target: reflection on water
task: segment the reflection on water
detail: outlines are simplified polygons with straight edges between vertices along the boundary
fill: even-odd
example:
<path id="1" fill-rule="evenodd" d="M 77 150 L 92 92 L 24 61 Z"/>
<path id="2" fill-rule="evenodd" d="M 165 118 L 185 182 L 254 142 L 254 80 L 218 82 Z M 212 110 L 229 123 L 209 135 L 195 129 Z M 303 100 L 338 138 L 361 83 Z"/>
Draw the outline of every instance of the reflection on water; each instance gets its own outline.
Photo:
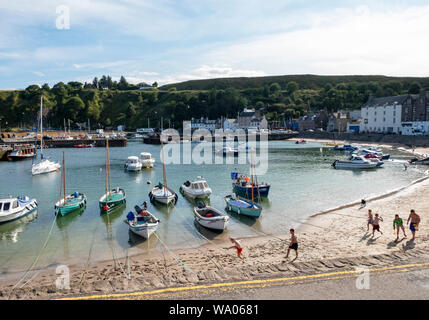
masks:
<path id="1" fill-rule="evenodd" d="M 60 160 L 64 150 L 67 158 L 67 194 L 76 191 L 86 193 L 88 200 L 86 210 L 71 213 L 63 217 L 58 216 L 54 223 L 54 204 L 58 201 L 61 175 L 57 173 L 31 176 L 31 161 L 17 162 L 0 162 L 0 198 L 9 195 L 27 195 L 38 200 L 38 211 L 22 219 L 0 226 L 0 272 L 7 270 L 26 270 L 42 247 L 53 223 L 53 231 L 37 267 L 54 263 L 85 262 L 90 254 L 90 261 L 112 258 L 112 251 L 119 256 L 127 254 L 146 254 L 149 250 L 164 248 L 161 242 L 170 248 L 195 247 L 210 241 L 224 240 L 229 236 L 242 237 L 259 235 L 263 233 L 284 233 L 301 221 L 319 211 L 387 191 L 405 185 L 421 176 L 424 169 L 412 166 L 405 170 L 403 163 L 410 156 L 391 151 L 393 161 L 386 161 L 383 169 L 363 171 L 334 169 L 330 166 L 335 159 L 346 159 L 347 155 L 341 152 L 336 152 L 317 143 L 297 144 L 287 141 L 270 141 L 268 172 L 257 179 L 271 184 L 270 196 L 262 199 L 262 214 L 259 220 L 229 212 L 230 219 L 226 230 L 221 233 L 213 232 L 195 223 L 193 209 L 199 200 L 190 199 L 179 193 L 179 189 L 183 182 L 201 176 L 205 178 L 212 190 L 211 198 L 203 200 L 206 204 L 221 210 L 225 209 L 224 197 L 232 192 L 231 171 L 249 172 L 249 164 L 239 164 L 237 157 L 232 164 L 225 163 L 226 159 L 213 156 L 212 159 L 222 160 L 223 164 L 188 164 L 184 165 L 170 164 L 166 166 L 168 185 L 178 193 L 179 198 L 175 207 L 150 202 L 148 195 L 154 185 L 163 180 L 160 158 L 160 146 L 146 144 L 131 141 L 126 148 L 110 148 L 111 186 L 125 188 L 128 203 L 107 214 L 100 214 L 98 200 L 105 191 L 105 148 L 78 149 L 47 149 L 47 156 L 56 161 Z M 132 233 L 125 221 L 127 212 L 133 210 L 135 205 L 139 205 L 148 201 L 148 210 L 161 220 L 157 232 L 147 241 Z M 155 167 L 137 172 L 124 171 L 123 166 L 128 156 L 141 154 L 139 152 L 150 152 L 155 159 Z M 176 145 L 180 148 L 187 146 L 198 147 L 199 143 Z M 213 150 L 216 146 L 203 143 Z"/>
<path id="2" fill-rule="evenodd" d="M 31 212 L 27 215 L 19 219 L 12 221 L 0 224 L 0 240 L 7 240 L 15 243 L 18 242 L 20 233 L 25 232 L 26 225 L 31 222 L 37 218 L 38 211 L 36 210 Z"/>

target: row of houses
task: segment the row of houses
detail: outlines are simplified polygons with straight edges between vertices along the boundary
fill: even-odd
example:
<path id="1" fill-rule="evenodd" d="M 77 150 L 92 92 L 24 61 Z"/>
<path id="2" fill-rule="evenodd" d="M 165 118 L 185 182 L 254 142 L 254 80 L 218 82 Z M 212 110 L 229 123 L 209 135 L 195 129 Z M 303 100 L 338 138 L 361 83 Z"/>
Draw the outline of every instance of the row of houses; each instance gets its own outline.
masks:
<path id="1" fill-rule="evenodd" d="M 330 114 L 325 111 L 321 111 L 315 114 L 302 116 L 298 121 L 298 127 L 299 131 L 315 130 L 319 129 L 330 132 L 354 132 L 373 133 L 396 134 L 410 135 L 429 134 L 429 93 L 423 90 L 418 94 L 409 94 L 378 98 L 370 97 L 360 110 L 343 110 Z"/>
<path id="2" fill-rule="evenodd" d="M 259 111 L 254 109 L 245 108 L 242 112 L 238 114 L 236 119 L 232 119 L 223 117 L 220 119 L 215 120 L 211 120 L 207 118 L 194 119 L 193 117 L 191 120 L 191 130 L 202 129 L 206 129 L 210 131 L 214 131 L 215 129 L 219 129 L 230 130 L 234 131 L 237 129 L 253 130 L 257 130 L 268 129 L 268 122 L 265 116 L 261 115 Z"/>

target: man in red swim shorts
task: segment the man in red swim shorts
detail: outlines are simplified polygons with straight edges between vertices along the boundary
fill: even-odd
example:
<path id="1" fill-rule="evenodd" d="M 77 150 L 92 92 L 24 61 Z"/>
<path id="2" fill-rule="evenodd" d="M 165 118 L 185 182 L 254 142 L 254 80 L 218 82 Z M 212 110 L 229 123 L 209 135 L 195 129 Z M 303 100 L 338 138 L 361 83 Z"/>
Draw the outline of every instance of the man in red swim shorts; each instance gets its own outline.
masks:
<path id="1" fill-rule="evenodd" d="M 243 248 L 240 243 L 239 240 L 235 239 L 231 237 L 230 236 L 230 241 L 235 245 L 230 247 L 224 248 L 226 249 L 230 249 L 235 248 L 237 251 L 237 255 L 240 259 L 244 259 L 241 257 L 241 253 L 243 249 Z"/>

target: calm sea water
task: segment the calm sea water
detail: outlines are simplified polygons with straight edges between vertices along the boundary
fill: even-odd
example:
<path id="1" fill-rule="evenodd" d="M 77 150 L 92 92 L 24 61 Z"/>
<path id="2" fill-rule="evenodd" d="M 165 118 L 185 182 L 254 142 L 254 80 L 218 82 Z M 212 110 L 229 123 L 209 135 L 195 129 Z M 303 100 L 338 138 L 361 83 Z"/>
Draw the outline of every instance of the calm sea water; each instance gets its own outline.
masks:
<path id="1" fill-rule="evenodd" d="M 126 254 L 147 253 L 149 249 L 175 248 L 194 247 L 206 243 L 208 239 L 212 241 L 221 241 L 230 236 L 240 237 L 284 233 L 291 227 L 296 227 L 309 216 L 317 212 L 365 197 L 380 194 L 407 184 L 423 175 L 423 168 L 411 167 L 404 172 L 403 164 L 409 155 L 391 152 L 393 161 L 386 161 L 383 169 L 367 171 L 334 170 L 330 165 L 336 158 L 345 158 L 343 153 L 333 151 L 318 143 L 298 145 L 291 141 L 269 141 L 269 171 L 258 179 L 271 183 L 270 197 L 263 201 L 263 214 L 258 220 L 232 215 L 227 230 L 221 234 L 211 232 L 195 224 L 193 216 L 193 203 L 184 198 L 178 191 L 181 184 L 200 175 L 206 178 L 213 191 L 210 201 L 211 205 L 220 209 L 226 208 L 223 197 L 231 192 L 230 172 L 237 168 L 247 172 L 248 165 L 227 164 L 211 165 L 166 165 L 168 185 L 178 192 L 180 198 L 175 208 L 168 210 L 162 206 L 149 204 L 149 208 L 161 221 L 157 234 L 146 241 L 132 234 L 124 222 L 127 212 L 145 200 L 153 185 L 162 180 L 162 166 L 160 162 L 160 146 L 129 141 L 127 148 L 110 148 L 111 178 L 111 187 L 120 186 L 126 190 L 127 205 L 108 215 L 100 215 L 98 200 L 105 190 L 105 148 L 81 149 L 49 149 L 44 152 L 50 158 L 60 161 L 64 150 L 66 155 L 67 194 L 77 191 L 87 194 L 88 202 L 86 210 L 58 218 L 54 217 L 54 203 L 58 201 L 60 185 L 60 173 L 31 176 L 31 161 L 15 162 L 0 162 L 0 197 L 27 195 L 38 200 L 39 206 L 37 213 L 17 221 L 0 225 L 0 273 L 25 271 L 40 253 L 35 268 L 67 263 L 86 263 L 91 251 L 90 261 L 120 257 Z M 127 156 L 138 155 L 143 151 L 151 152 L 156 160 L 155 168 L 134 173 L 124 171 L 123 166 Z M 49 238 L 45 248 L 41 250 L 44 245 L 49 234 Z"/>

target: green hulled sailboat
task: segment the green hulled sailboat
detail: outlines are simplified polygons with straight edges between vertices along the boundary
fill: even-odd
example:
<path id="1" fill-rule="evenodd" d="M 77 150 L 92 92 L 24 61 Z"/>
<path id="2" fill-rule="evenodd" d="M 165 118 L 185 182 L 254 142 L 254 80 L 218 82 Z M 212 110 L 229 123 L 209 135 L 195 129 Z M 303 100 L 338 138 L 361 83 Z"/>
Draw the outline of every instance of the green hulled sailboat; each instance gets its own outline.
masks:
<path id="1" fill-rule="evenodd" d="M 75 192 L 67 196 L 66 195 L 66 182 L 65 177 L 66 179 L 65 173 L 66 169 L 65 164 L 65 156 L 63 151 L 63 158 L 62 169 L 61 182 L 60 199 L 55 205 L 55 215 L 59 214 L 63 216 L 69 213 L 76 211 L 76 210 L 85 208 L 86 206 L 87 199 L 85 194 L 77 192 Z"/>

